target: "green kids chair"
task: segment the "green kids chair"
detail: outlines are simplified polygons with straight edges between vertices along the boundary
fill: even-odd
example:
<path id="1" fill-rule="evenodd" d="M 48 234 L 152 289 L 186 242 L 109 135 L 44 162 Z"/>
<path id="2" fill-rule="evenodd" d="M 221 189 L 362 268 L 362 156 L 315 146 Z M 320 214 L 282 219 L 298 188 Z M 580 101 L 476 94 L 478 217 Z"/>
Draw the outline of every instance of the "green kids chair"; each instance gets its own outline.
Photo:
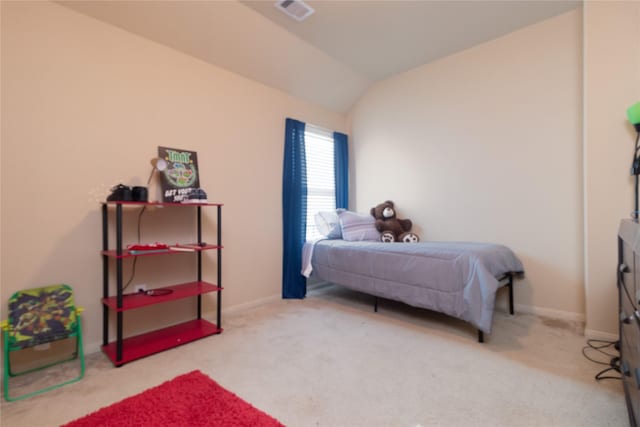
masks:
<path id="1" fill-rule="evenodd" d="M 8 307 L 8 319 L 2 322 L 4 349 L 4 363 L 3 384 L 4 396 L 7 401 L 14 401 L 37 395 L 80 380 L 84 377 L 85 367 L 82 339 L 80 314 L 84 309 L 75 306 L 72 287 L 64 284 L 56 285 L 19 291 L 13 294 L 9 300 Z M 55 365 L 80 358 L 80 374 L 75 378 L 11 398 L 9 391 L 9 377 L 21 375 L 48 368 Z M 75 337 L 75 350 L 70 357 L 54 362 L 16 372 L 12 370 L 10 355 L 33 347 Z"/>

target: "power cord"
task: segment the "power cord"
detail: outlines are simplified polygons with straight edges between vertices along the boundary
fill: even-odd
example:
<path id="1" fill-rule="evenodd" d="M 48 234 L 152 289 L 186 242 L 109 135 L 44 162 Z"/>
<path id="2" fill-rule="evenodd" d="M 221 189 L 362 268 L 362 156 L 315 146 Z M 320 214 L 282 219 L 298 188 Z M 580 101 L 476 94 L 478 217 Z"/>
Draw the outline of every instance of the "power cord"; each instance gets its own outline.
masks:
<path id="1" fill-rule="evenodd" d="M 620 360 L 619 356 L 603 350 L 604 349 L 612 347 L 616 350 L 618 350 L 618 341 L 613 341 L 594 339 L 589 339 L 586 346 L 582 348 L 582 353 L 586 359 L 594 363 L 607 366 L 607 367 L 596 374 L 594 378 L 598 381 L 604 379 L 614 379 L 621 380 L 622 376 L 613 376 L 603 375 L 608 372 L 613 371 L 620 373 Z M 603 361 L 597 360 L 589 356 L 586 352 L 592 350 L 609 358 L 609 361 Z"/>
<path id="2" fill-rule="evenodd" d="M 137 243 L 140 243 L 141 239 L 141 218 L 146 209 L 146 204 L 141 210 L 138 215 L 137 224 Z M 138 257 L 134 257 L 132 265 L 132 269 L 131 274 L 129 279 L 125 285 L 122 289 L 124 291 L 132 282 L 134 278 L 135 274 L 137 261 Z"/>

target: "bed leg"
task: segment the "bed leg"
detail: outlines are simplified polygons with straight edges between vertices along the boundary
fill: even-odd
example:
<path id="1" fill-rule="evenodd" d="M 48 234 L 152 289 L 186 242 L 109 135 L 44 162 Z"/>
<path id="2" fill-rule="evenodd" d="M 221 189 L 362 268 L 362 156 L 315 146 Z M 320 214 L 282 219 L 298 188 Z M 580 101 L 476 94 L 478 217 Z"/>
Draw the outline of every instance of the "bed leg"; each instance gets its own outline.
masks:
<path id="1" fill-rule="evenodd" d="M 373 297 L 375 298 L 374 303 L 374 312 L 378 312 L 378 297 Z"/>
<path id="2" fill-rule="evenodd" d="M 478 330 L 478 342 L 480 343 L 484 343 L 484 336 L 482 331 L 480 330 Z"/>
<path id="3" fill-rule="evenodd" d="M 514 305 L 513 284 L 513 274 L 509 274 L 508 284 L 507 284 L 509 292 L 509 311 L 512 316 L 514 313 Z"/>

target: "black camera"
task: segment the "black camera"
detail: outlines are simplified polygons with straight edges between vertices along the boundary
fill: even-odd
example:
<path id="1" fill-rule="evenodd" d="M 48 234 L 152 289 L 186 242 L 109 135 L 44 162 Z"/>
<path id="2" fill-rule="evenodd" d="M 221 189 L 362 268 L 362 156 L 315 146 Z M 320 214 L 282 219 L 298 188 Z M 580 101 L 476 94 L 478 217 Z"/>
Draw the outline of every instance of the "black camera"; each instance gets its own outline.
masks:
<path id="1" fill-rule="evenodd" d="M 130 187 L 122 184 L 118 184 L 111 189 L 111 194 L 107 197 L 107 201 L 129 201 L 148 202 L 148 191 L 146 187 L 138 186 Z"/>

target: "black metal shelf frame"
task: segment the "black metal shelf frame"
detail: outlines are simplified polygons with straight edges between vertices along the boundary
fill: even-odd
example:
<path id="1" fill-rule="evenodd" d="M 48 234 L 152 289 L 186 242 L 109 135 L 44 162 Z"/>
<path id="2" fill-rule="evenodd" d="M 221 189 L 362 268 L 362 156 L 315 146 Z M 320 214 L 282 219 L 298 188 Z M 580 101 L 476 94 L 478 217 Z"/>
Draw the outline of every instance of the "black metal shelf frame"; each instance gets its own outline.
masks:
<path id="1" fill-rule="evenodd" d="M 130 205 L 126 203 L 102 203 L 103 271 L 103 298 L 109 298 L 109 260 L 110 256 L 106 253 L 109 249 L 109 205 L 115 205 L 116 241 L 116 286 L 117 290 L 116 299 L 117 303 L 116 320 L 116 362 L 123 361 L 123 311 L 119 309 L 123 307 L 123 225 L 123 205 Z M 197 235 L 197 243 L 202 243 L 202 206 L 217 206 L 217 269 L 217 294 L 216 325 L 218 329 L 222 331 L 221 322 L 222 258 L 222 230 L 221 226 L 222 218 L 222 204 L 214 205 L 196 205 Z M 109 344 L 109 306 L 103 302 L 103 348 Z M 196 253 L 197 259 L 197 281 L 202 282 L 202 251 L 198 249 Z M 202 319 L 202 294 L 197 294 L 197 320 Z M 135 206 L 145 206 L 145 203 L 130 203 Z M 194 207 L 194 205 L 181 205 L 185 207 Z M 151 203 L 149 205 L 156 205 L 159 203 Z"/>

